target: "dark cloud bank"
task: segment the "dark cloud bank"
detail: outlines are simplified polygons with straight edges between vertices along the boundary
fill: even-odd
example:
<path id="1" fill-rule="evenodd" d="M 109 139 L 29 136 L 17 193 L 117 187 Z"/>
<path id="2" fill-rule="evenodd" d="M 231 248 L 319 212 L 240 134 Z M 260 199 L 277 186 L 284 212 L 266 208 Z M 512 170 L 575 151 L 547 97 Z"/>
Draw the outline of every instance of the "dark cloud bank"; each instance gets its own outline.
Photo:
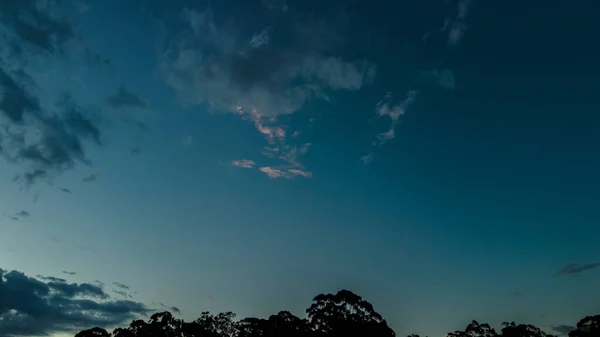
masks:
<path id="1" fill-rule="evenodd" d="M 40 276 L 34 278 L 17 271 L 7 271 L 0 269 L 0 336 L 6 337 L 17 336 L 35 336 L 46 335 L 57 332 L 68 332 L 90 328 L 94 326 L 113 326 L 121 324 L 149 312 L 148 308 L 140 303 L 128 300 L 112 300 L 108 294 L 99 286 L 86 283 L 68 283 L 62 278 Z"/>

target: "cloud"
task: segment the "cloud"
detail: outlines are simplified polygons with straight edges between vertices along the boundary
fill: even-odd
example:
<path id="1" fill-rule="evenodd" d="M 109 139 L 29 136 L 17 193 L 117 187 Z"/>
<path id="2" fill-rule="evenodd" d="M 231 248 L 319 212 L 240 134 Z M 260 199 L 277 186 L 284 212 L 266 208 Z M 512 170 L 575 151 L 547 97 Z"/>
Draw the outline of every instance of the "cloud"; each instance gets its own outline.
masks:
<path id="1" fill-rule="evenodd" d="M 289 176 L 283 171 L 282 170 L 270 167 L 263 167 L 259 168 L 259 170 L 264 173 L 270 178 L 274 179 L 281 178 L 289 178 Z"/>
<path id="2" fill-rule="evenodd" d="M 41 279 L 39 280 L 49 281 L 57 283 L 65 283 L 68 282 L 64 279 L 50 276 L 46 277 L 47 276 L 36 275 L 36 278 Z"/>
<path id="3" fill-rule="evenodd" d="M 211 10 L 201 11 L 187 10 L 182 14 L 188 26 L 187 30 L 176 36 L 168 36 L 164 45 L 168 46 L 160 55 L 160 68 L 167 82 L 176 92 L 182 103 L 186 105 L 206 104 L 215 111 L 237 112 L 239 106 L 246 111 L 256 111 L 262 115 L 271 116 L 292 113 L 302 108 L 306 102 L 315 97 L 324 97 L 338 90 L 358 90 L 371 79 L 376 67 L 367 61 L 349 61 L 337 56 L 322 54 L 317 45 L 307 50 L 305 43 L 294 43 L 304 36 L 296 30 L 282 28 L 253 36 L 244 36 L 234 27 L 219 24 Z M 266 43 L 266 36 L 274 35 L 291 42 L 279 48 L 275 48 Z"/>
<path id="4" fill-rule="evenodd" d="M 419 76 L 419 81 L 427 85 L 440 87 L 447 90 L 454 90 L 455 86 L 455 78 L 453 72 L 448 69 L 437 70 L 439 69 L 433 69 L 431 70 L 423 71 Z"/>
<path id="5" fill-rule="evenodd" d="M 70 194 L 73 192 L 69 189 L 67 188 L 60 188 L 58 189 L 65 193 Z"/>
<path id="6" fill-rule="evenodd" d="M 113 290 L 113 294 L 114 293 L 121 296 L 125 298 L 133 299 L 133 296 L 126 292 L 125 291 Z"/>
<path id="7" fill-rule="evenodd" d="M 560 335 L 568 335 L 569 333 L 570 332 L 577 329 L 576 327 L 568 325 L 559 325 L 557 326 L 552 326 L 551 329 L 555 332 Z"/>
<path id="8" fill-rule="evenodd" d="M 242 168 L 252 168 L 255 166 L 255 162 L 251 160 L 245 159 L 241 160 L 236 160 L 232 161 L 232 166 Z"/>
<path id="9" fill-rule="evenodd" d="M 140 155 L 141 153 L 141 149 L 137 147 L 130 149 L 130 155 L 135 156 Z"/>
<path id="10" fill-rule="evenodd" d="M 297 176 L 301 176 L 307 178 L 312 177 L 312 172 L 308 172 L 303 170 L 297 169 L 290 169 L 284 170 L 277 168 L 271 167 L 265 166 L 267 167 L 260 167 L 258 170 L 266 174 L 269 178 L 274 179 L 282 178 L 291 179 Z"/>
<path id="11" fill-rule="evenodd" d="M 187 147 L 192 145 L 193 143 L 193 136 L 191 135 L 187 135 L 183 137 L 181 141 L 182 146 Z"/>
<path id="12" fill-rule="evenodd" d="M 82 183 L 83 181 L 84 183 L 96 181 L 98 178 L 99 177 L 95 174 L 90 174 L 82 179 Z"/>
<path id="13" fill-rule="evenodd" d="M 81 56 L 82 51 L 86 60 L 106 62 L 97 55 L 94 55 L 76 34 L 70 23 L 60 16 L 63 11 L 62 2 L 58 0 L 36 1 L 32 0 L 10 0 L 3 2 L 0 14 L 0 37 L 6 47 L 0 54 L 0 156 L 10 163 L 20 166 L 21 172 L 16 180 L 29 186 L 39 179 L 50 180 L 53 176 L 71 168 L 80 163 L 91 164 L 85 153 L 84 144 L 89 141 L 99 145 L 101 135 L 95 110 L 77 104 L 73 98 L 66 94 L 57 98 L 54 106 L 48 103 L 42 104 L 38 97 L 44 96 L 46 102 L 52 99 L 30 74 L 36 71 L 29 61 L 35 58 L 39 60 L 63 60 L 70 56 Z"/>
<path id="14" fill-rule="evenodd" d="M 289 7 L 286 2 L 286 0 L 263 0 L 263 3 L 268 9 L 273 10 L 277 10 L 283 12 L 287 12 L 289 8 Z"/>
<path id="15" fill-rule="evenodd" d="M 254 48 L 258 48 L 264 45 L 269 44 L 270 40 L 269 32 L 267 29 L 263 29 L 261 32 L 253 35 L 249 42 L 250 46 Z"/>
<path id="16" fill-rule="evenodd" d="M 28 211 L 22 210 L 15 214 L 16 217 L 24 218 L 25 217 L 29 217 L 30 215 L 30 213 Z"/>
<path id="17" fill-rule="evenodd" d="M 122 85 L 116 93 L 110 96 L 107 100 L 108 104 L 114 108 L 118 109 L 131 108 L 145 108 L 149 105 L 146 102 L 133 93 L 129 91 Z"/>
<path id="18" fill-rule="evenodd" d="M 173 307 L 169 307 L 171 308 L 169 309 L 175 313 L 180 314 L 181 312 L 182 311 L 178 308 L 174 306 Z"/>
<path id="19" fill-rule="evenodd" d="M 580 264 L 575 263 L 572 263 L 568 264 L 560 270 L 558 271 L 556 275 L 575 275 L 600 267 L 600 263 L 589 263 L 580 265 Z"/>
<path id="20" fill-rule="evenodd" d="M 288 174 L 289 174 L 293 176 L 301 176 L 307 178 L 313 177 L 312 176 L 312 172 L 309 172 L 297 169 L 289 169 L 287 170 Z"/>
<path id="21" fill-rule="evenodd" d="M 448 45 L 454 46 L 458 45 L 464 36 L 468 27 L 466 21 L 468 15 L 471 8 L 475 2 L 475 0 L 457 0 L 455 2 L 456 6 L 454 15 L 447 17 L 441 30 L 447 34 L 447 41 Z"/>
<path id="22" fill-rule="evenodd" d="M 7 337 L 26 336 L 37 336 L 70 332 L 93 326 L 112 326 L 124 323 L 149 311 L 143 304 L 131 301 L 119 300 L 113 300 L 98 286 L 85 283 L 78 284 L 74 283 L 70 284 L 61 279 L 49 277 L 36 279 L 17 271 L 8 272 L 0 269 L 0 334 Z"/>
<path id="23" fill-rule="evenodd" d="M 5 41 L 10 41 L 5 45 L 11 48 L 14 53 L 24 53 L 24 50 L 16 43 L 24 43 L 34 51 L 40 53 L 51 54 L 62 50 L 66 43 L 75 37 L 75 33 L 70 24 L 56 15 L 55 9 L 59 7 L 59 1 L 55 0 L 50 0 L 42 2 L 31 0 L 8 0 L 2 7 L 2 11 L 0 14 L 0 23 L 4 26 L 3 33 Z"/>
<path id="24" fill-rule="evenodd" d="M 62 273 L 65 274 L 69 275 L 73 276 L 71 275 L 76 275 L 76 272 L 64 271 L 63 269 Z"/>
<path id="25" fill-rule="evenodd" d="M 387 116 L 391 122 L 390 128 L 386 131 L 378 134 L 377 137 L 379 141 L 379 146 L 394 138 L 395 138 L 395 126 L 399 123 L 400 119 L 406 112 L 408 106 L 414 102 L 418 91 L 410 90 L 403 101 L 397 102 L 396 104 L 392 104 L 392 93 L 388 92 L 381 101 L 378 102 L 376 106 L 376 117 L 382 117 Z"/>
<path id="26" fill-rule="evenodd" d="M 113 282 L 113 286 L 114 285 L 119 288 L 127 290 L 131 289 L 130 288 L 130 287 L 124 284 L 117 282 Z"/>
<path id="27" fill-rule="evenodd" d="M 374 153 L 372 152 L 370 152 L 366 155 L 361 157 L 360 159 L 363 163 L 365 165 L 369 165 L 374 159 Z"/>

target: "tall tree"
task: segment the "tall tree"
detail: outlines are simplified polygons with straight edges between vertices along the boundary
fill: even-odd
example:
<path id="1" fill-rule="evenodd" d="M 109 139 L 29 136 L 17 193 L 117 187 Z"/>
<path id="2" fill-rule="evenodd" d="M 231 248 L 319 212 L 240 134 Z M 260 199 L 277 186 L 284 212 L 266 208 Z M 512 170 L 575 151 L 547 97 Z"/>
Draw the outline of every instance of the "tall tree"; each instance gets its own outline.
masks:
<path id="1" fill-rule="evenodd" d="M 395 333 L 387 324 L 380 314 L 376 312 L 371 304 L 352 292 L 347 290 L 342 290 L 335 294 L 322 294 L 317 296 L 313 299 L 313 303 L 306 311 L 308 315 L 310 328 L 319 335 L 336 337 L 341 336 L 390 337 L 394 337 Z"/>

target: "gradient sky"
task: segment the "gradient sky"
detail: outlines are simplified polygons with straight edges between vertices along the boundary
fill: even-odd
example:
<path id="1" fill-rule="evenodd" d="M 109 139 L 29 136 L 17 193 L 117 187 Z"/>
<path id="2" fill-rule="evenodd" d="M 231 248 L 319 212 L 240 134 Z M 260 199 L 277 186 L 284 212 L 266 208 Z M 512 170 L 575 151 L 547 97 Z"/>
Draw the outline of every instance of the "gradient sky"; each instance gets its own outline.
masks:
<path id="1" fill-rule="evenodd" d="M 342 1 L 187 1 L 131 0 L 24 1 L 10 0 L 0 3 L 1 68 L 0 85 L 0 154 L 0 268 L 26 274 L 57 277 L 78 283 L 104 282 L 104 291 L 114 300 L 125 298 L 161 310 L 175 305 L 184 319 L 194 319 L 203 311 L 235 311 L 240 316 L 267 316 L 285 308 L 301 316 L 314 295 L 348 288 L 373 303 L 399 336 L 412 333 L 439 337 L 476 319 L 496 325 L 509 319 L 550 329 L 600 311 L 600 248 L 600 191 L 599 118 L 600 32 L 595 20 L 600 6 L 596 1 L 563 2 L 470 0 Z M 62 328 L 49 326 L 43 329 L 58 336 Z"/>

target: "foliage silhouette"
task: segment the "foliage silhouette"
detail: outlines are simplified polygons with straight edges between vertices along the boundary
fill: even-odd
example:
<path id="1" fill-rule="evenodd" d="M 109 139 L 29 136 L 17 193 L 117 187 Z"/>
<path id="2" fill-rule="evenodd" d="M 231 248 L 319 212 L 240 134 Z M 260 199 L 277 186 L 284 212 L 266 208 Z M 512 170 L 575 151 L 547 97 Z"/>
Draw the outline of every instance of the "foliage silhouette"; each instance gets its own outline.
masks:
<path id="1" fill-rule="evenodd" d="M 176 318 L 168 311 L 153 314 L 148 321 L 134 320 L 127 328 L 116 328 L 112 334 L 98 327 L 79 332 L 75 337 L 355 337 L 394 337 L 395 333 L 380 314 L 376 312 L 372 304 L 348 290 L 342 290 L 334 294 L 322 294 L 315 297 L 312 304 L 306 311 L 306 318 L 300 318 L 287 311 L 282 311 L 275 315 L 271 315 L 268 319 L 250 317 L 235 321 L 236 315 L 232 312 L 226 312 L 213 315 L 208 312 L 202 312 L 199 318 L 189 323 Z M 446 337 L 553 337 L 536 326 L 511 322 L 504 322 L 499 333 L 488 324 L 472 321 L 464 329 L 448 333 Z M 568 337 L 600 337 L 600 315 L 586 317 L 579 321 L 575 330 L 569 332 Z M 420 337 L 414 334 L 407 337 Z"/>
<path id="2" fill-rule="evenodd" d="M 596 315 L 592 316 L 588 316 L 580 320 L 577 324 L 576 330 L 569 332 L 569 337 L 596 337 L 600 336 L 600 315 Z"/>

